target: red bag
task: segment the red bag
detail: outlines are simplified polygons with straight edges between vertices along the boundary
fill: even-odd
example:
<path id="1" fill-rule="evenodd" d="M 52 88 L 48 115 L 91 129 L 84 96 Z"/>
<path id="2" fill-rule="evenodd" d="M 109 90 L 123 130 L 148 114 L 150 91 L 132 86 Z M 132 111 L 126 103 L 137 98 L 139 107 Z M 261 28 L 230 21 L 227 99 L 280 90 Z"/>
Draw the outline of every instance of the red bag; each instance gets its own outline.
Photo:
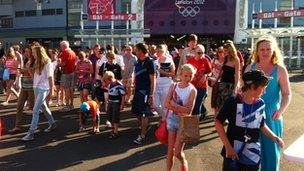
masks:
<path id="1" fill-rule="evenodd" d="M 0 119 L 0 138 L 2 135 L 2 131 L 3 129 L 2 128 L 3 126 L 1 118 Z"/>
<path id="2" fill-rule="evenodd" d="M 167 143 L 168 145 L 168 131 L 166 125 L 167 125 L 166 122 L 167 117 L 169 112 L 169 110 L 167 110 L 166 114 L 165 119 L 160 121 L 159 127 L 157 129 L 154 134 L 155 134 L 155 137 L 159 140 L 157 141 L 161 141 L 159 142 L 166 145 Z M 174 86 L 172 93 L 173 92 L 174 92 L 177 85 L 177 82 Z"/>
<path id="3" fill-rule="evenodd" d="M 155 132 L 155 137 L 159 140 L 157 141 L 161 141 L 159 142 L 166 145 L 167 143 L 168 145 L 168 131 L 166 125 L 166 118 L 165 120 L 161 120 L 160 124 L 156 131 Z"/>

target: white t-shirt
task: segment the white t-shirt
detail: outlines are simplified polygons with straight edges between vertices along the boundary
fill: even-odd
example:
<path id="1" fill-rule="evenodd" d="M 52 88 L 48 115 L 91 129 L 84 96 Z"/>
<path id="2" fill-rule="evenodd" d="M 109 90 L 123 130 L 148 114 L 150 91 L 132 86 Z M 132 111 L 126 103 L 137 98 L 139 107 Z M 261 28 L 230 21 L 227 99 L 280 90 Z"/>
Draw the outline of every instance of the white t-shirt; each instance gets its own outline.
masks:
<path id="1" fill-rule="evenodd" d="M 123 60 L 123 56 L 119 55 L 115 55 L 115 60 L 119 66 L 124 67 L 125 67 L 124 61 Z M 107 60 L 106 55 L 102 55 L 101 59 L 100 57 L 100 62 L 103 62 L 100 64 L 107 62 Z"/>
<path id="2" fill-rule="evenodd" d="M 95 76 L 95 80 L 99 80 L 101 79 L 99 75 L 98 76 L 99 69 L 103 63 L 106 63 L 107 61 L 106 55 L 102 55 L 101 58 L 96 61 Z M 125 67 L 125 65 L 123 61 L 123 56 L 119 55 L 116 55 L 115 61 L 113 62 L 115 62 L 121 67 Z"/>
<path id="3" fill-rule="evenodd" d="M 170 72 L 172 64 L 173 66 L 174 64 L 173 59 L 168 56 L 166 56 L 166 60 L 164 62 L 160 63 L 158 58 L 155 62 L 156 67 L 157 65 L 157 69 L 158 69 L 162 68 L 160 69 L 167 71 L 165 72 Z M 161 76 L 158 71 L 157 73 L 156 84 L 157 85 L 168 85 L 170 86 L 172 82 L 172 78 L 171 77 Z"/>
<path id="4" fill-rule="evenodd" d="M 187 87 L 183 88 L 180 88 L 179 85 L 181 83 L 177 83 L 175 90 L 176 93 L 173 93 L 173 97 L 172 97 L 175 102 L 176 103 L 183 106 L 187 104 L 190 95 L 193 90 L 195 90 L 195 87 L 191 84 L 190 83 Z"/>
<path id="5" fill-rule="evenodd" d="M 40 76 L 36 71 L 34 74 L 33 88 L 38 88 L 44 90 L 48 90 L 50 89 L 49 84 L 48 78 L 51 77 L 53 77 L 54 72 L 53 71 L 53 67 L 51 62 L 50 62 L 44 66 L 43 71 L 42 69 Z"/>

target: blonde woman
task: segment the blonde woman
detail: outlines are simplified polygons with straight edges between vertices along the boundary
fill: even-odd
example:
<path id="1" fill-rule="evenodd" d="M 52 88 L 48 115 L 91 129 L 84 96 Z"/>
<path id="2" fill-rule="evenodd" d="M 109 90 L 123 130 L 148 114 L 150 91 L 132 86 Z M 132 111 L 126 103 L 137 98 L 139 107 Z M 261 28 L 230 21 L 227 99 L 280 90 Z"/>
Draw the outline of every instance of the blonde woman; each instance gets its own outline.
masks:
<path id="1" fill-rule="evenodd" d="M 253 63 L 246 68 L 246 71 L 253 69 L 258 69 L 264 71 L 266 75 L 273 78 L 270 80 L 265 92 L 262 97 L 265 103 L 266 124 L 278 137 L 282 137 L 283 133 L 283 114 L 288 106 L 291 100 L 291 91 L 288 73 L 284 65 L 283 61 L 283 57 L 279 49 L 276 41 L 273 37 L 269 36 L 264 36 L 259 38 L 256 44 L 253 52 L 252 61 Z M 266 171 L 270 170 L 274 171 L 279 170 L 280 166 L 280 155 L 281 149 L 278 145 L 273 142 L 268 138 L 262 135 L 261 140 L 261 153 L 262 158 L 261 169 Z"/>
<path id="2" fill-rule="evenodd" d="M 53 117 L 50 110 L 47 105 L 46 100 L 51 98 L 53 93 L 53 71 L 52 64 L 50 59 L 47 55 L 45 49 L 41 46 L 36 46 L 34 47 L 33 48 L 33 55 L 35 59 L 34 70 L 35 70 L 34 77 L 33 85 L 35 98 L 35 102 L 33 110 L 33 115 L 30 128 L 26 136 L 25 136 L 20 140 L 25 141 L 29 141 L 34 139 L 34 133 L 37 127 L 37 126 L 39 119 L 39 110 L 42 109 L 49 123 L 49 127 L 43 131 L 48 132 L 49 132 L 55 129 L 56 125 Z"/>
<path id="3" fill-rule="evenodd" d="M 218 96 L 216 100 L 216 112 L 222 107 L 226 99 L 234 94 L 236 94 L 239 88 L 240 72 L 240 62 L 238 57 L 237 56 L 237 52 L 233 42 L 228 40 L 223 46 L 224 50 L 225 59 L 224 62 L 220 76 L 220 81 L 219 85 Z"/>

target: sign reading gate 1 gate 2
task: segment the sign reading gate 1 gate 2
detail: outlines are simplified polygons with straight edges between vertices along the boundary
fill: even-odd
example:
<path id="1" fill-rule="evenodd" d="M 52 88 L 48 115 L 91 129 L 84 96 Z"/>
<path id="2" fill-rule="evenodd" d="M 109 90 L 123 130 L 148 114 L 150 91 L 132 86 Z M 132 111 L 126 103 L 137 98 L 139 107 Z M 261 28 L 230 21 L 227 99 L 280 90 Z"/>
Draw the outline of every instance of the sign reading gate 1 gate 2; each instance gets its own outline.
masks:
<path id="1" fill-rule="evenodd" d="M 136 20 L 136 14 L 125 14 L 121 13 L 123 14 L 107 14 L 109 15 L 105 14 L 97 15 L 97 14 L 90 16 L 93 17 L 89 19 L 92 20 Z"/>

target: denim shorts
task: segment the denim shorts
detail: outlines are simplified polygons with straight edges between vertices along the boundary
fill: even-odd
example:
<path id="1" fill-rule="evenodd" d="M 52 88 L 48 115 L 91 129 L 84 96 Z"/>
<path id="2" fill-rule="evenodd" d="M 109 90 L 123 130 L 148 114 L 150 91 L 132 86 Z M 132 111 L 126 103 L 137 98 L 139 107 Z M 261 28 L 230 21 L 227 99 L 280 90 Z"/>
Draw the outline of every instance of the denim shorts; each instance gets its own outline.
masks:
<path id="1" fill-rule="evenodd" d="M 171 112 L 170 112 L 167 117 L 167 127 L 168 131 L 176 131 L 180 128 L 179 127 L 180 116 L 175 114 Z"/>

